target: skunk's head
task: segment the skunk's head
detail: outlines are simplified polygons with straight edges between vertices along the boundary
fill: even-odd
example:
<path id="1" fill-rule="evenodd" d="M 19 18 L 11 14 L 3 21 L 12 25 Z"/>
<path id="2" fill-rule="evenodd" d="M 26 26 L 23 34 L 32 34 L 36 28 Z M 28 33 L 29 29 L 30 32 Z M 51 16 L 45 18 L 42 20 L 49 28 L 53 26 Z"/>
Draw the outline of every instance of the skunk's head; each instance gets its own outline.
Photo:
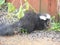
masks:
<path id="1" fill-rule="evenodd" d="M 39 16 L 39 17 L 41 21 L 40 21 L 43 26 L 44 24 L 45 29 L 46 28 L 50 27 L 50 23 L 51 17 L 49 14 L 43 14 Z"/>

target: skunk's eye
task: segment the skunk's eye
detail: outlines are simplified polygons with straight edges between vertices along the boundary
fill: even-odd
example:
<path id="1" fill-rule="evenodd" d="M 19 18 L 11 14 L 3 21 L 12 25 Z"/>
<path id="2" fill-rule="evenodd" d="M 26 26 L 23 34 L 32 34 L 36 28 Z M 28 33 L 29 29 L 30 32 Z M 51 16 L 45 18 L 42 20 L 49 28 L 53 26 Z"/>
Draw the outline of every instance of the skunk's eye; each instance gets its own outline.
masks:
<path id="1" fill-rule="evenodd" d="M 40 19 L 45 20 L 46 20 L 46 17 L 42 15 L 43 16 L 39 16 Z"/>

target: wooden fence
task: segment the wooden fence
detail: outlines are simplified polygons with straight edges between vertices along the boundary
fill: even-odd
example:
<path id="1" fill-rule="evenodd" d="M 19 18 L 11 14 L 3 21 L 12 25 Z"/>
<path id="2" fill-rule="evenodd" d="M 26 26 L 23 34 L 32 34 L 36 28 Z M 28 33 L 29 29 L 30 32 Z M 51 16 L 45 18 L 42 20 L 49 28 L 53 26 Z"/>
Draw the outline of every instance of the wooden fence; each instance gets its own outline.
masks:
<path id="1" fill-rule="evenodd" d="M 57 0 L 28 0 L 29 4 L 31 4 L 31 5 L 37 12 L 44 13 L 48 13 L 54 16 L 58 17 L 57 12 Z M 20 4 L 20 1 L 22 1 L 23 4 L 24 2 L 24 0 L 7 0 L 5 0 L 14 4 L 16 8 L 19 8 Z"/>

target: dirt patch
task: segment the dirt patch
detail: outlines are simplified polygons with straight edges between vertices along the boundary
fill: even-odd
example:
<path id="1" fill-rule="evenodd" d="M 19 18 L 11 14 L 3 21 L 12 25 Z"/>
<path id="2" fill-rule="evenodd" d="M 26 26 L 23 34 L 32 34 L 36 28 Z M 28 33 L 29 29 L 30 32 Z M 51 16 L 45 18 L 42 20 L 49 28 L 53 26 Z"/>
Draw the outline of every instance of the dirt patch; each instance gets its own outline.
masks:
<path id="1" fill-rule="evenodd" d="M 38 36 L 37 33 L 29 34 L 29 35 L 0 36 L 0 45 L 60 45 L 60 41 L 58 41 L 60 39 L 52 38 L 52 37 L 46 37 L 46 36 L 44 36 L 41 34 L 41 36 L 40 36 L 40 32 Z M 47 34 L 48 34 L 48 33 Z M 40 36 L 40 37 L 39 37 Z"/>

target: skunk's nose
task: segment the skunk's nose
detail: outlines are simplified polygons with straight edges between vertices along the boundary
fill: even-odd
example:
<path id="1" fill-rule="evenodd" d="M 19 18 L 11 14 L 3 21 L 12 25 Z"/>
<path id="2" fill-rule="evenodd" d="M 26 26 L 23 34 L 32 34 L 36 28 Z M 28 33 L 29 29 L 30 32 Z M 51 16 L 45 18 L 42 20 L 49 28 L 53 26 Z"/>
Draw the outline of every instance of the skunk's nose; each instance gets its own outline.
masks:
<path id="1" fill-rule="evenodd" d="M 51 26 L 51 24 L 49 20 L 47 23 L 47 28 L 50 28 Z"/>

